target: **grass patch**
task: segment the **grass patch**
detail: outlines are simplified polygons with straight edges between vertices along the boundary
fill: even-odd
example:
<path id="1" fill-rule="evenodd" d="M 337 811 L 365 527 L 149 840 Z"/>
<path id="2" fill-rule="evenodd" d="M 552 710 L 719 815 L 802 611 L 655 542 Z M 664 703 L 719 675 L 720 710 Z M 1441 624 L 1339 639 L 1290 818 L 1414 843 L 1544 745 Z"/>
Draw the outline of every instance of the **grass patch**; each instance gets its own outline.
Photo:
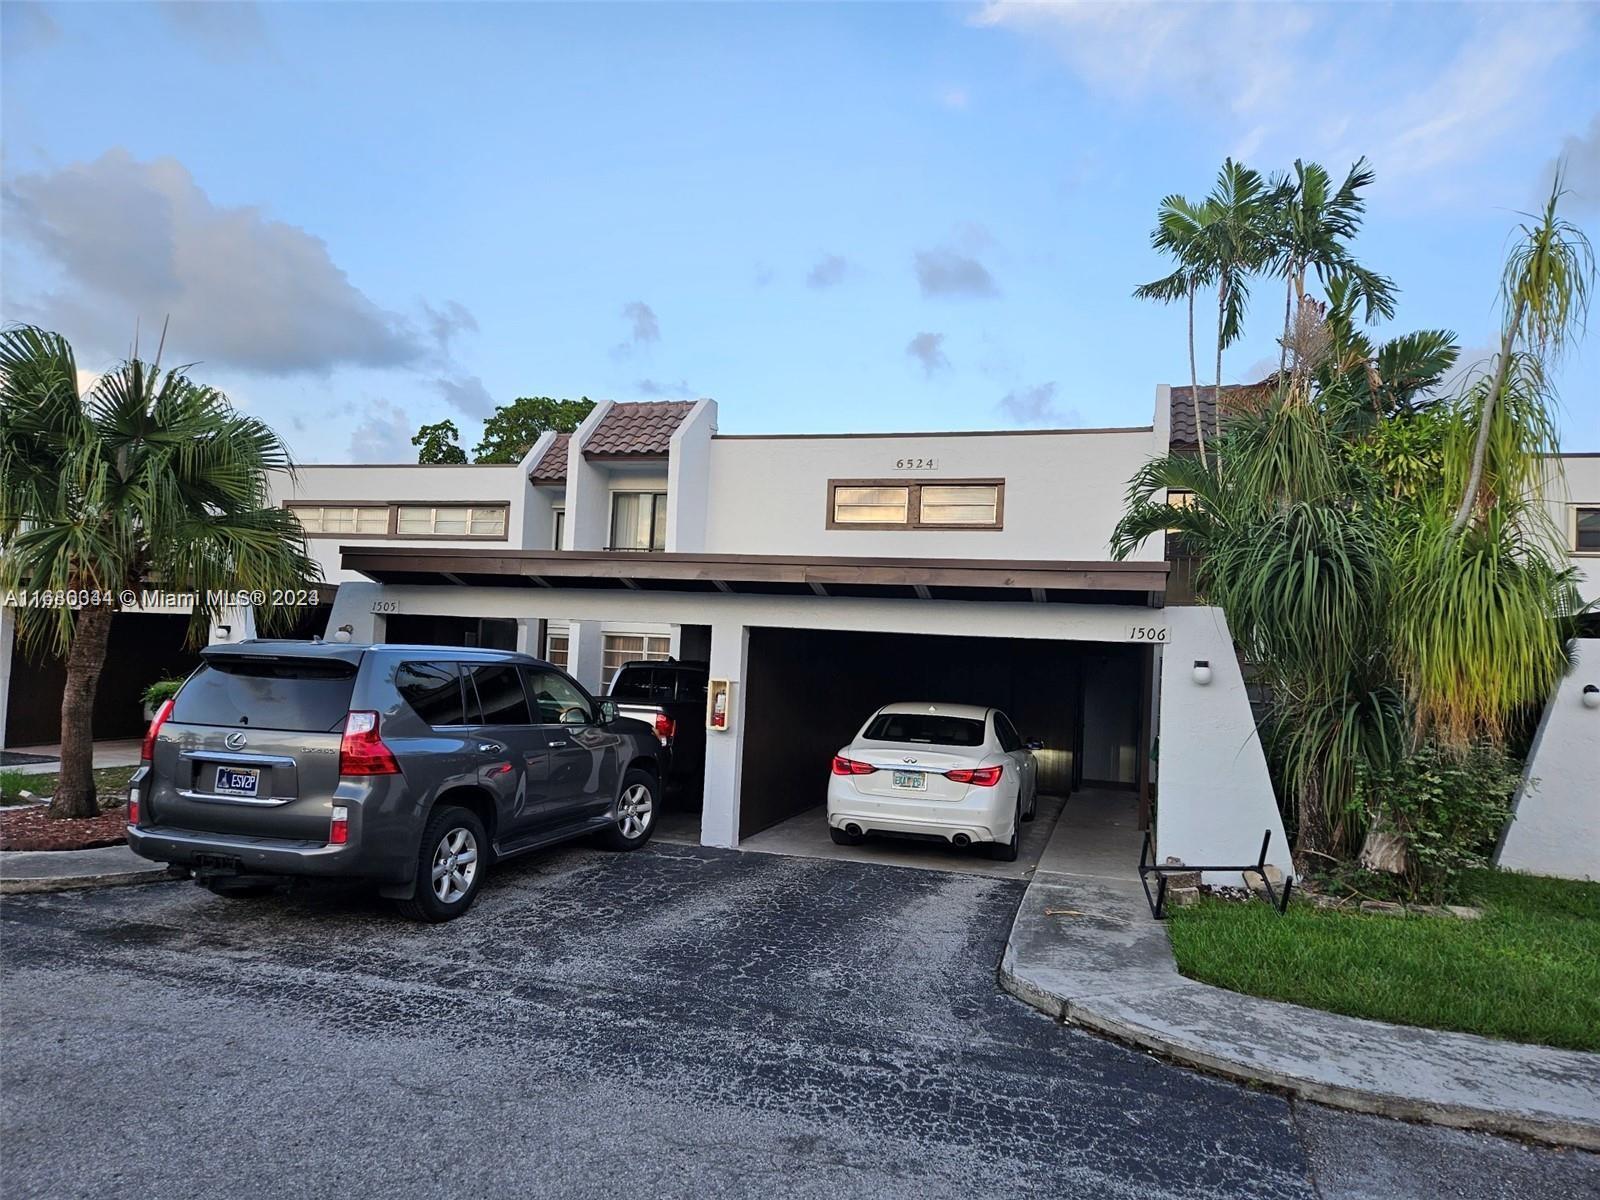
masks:
<path id="1" fill-rule="evenodd" d="M 1483 870 L 1467 873 L 1461 891 L 1465 901 L 1485 908 L 1481 920 L 1382 916 L 1323 910 L 1295 903 L 1281 919 L 1268 905 L 1211 900 L 1173 911 L 1167 927 L 1181 973 L 1232 990 L 1355 1016 L 1573 1049 L 1600 1050 L 1600 885 Z"/>
<path id="2" fill-rule="evenodd" d="M 57 773 L 27 774 L 14 770 L 0 770 L 0 805 L 13 805 L 25 802 L 19 793 L 24 790 L 31 792 L 35 797 L 44 798 L 53 795 L 59 778 Z M 126 797 L 127 785 L 137 767 L 113 767 L 97 769 L 93 772 L 99 803 L 102 808 L 121 803 Z"/>

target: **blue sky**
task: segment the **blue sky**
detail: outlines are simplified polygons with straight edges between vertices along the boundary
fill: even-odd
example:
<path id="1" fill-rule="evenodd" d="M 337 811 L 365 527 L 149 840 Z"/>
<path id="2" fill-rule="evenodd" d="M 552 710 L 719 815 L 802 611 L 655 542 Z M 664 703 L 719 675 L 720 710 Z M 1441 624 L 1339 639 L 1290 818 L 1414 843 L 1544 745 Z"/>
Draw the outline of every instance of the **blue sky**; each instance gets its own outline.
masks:
<path id="1" fill-rule="evenodd" d="M 469 449 L 490 406 L 523 394 L 628 398 L 716 396 L 724 432 L 853 431 L 1148 423 L 1156 384 L 1188 380 L 1182 311 L 1132 301 L 1132 286 L 1166 271 L 1147 238 L 1164 193 L 1203 194 L 1227 153 L 1269 172 L 1305 156 L 1340 172 L 1363 153 L 1379 172 L 1358 254 L 1401 286 L 1395 329 L 1450 327 L 1475 359 L 1495 341 L 1497 274 L 1517 212 L 1536 205 L 1558 154 L 1570 159 L 1569 215 L 1600 240 L 1600 8 L 1591 5 L 429 4 L 20 4 L 3 4 L 3 319 L 40 321 L 69 335 L 90 372 L 125 354 L 137 323 L 147 352 L 169 317 L 168 354 L 276 425 L 304 461 L 408 460 L 419 423 L 452 417 Z M 1600 345 L 1587 345 L 1560 372 L 1567 448 L 1600 450 Z M 1225 380 L 1251 379 L 1270 360 L 1282 284 L 1260 279 L 1246 339 L 1226 355 Z"/>

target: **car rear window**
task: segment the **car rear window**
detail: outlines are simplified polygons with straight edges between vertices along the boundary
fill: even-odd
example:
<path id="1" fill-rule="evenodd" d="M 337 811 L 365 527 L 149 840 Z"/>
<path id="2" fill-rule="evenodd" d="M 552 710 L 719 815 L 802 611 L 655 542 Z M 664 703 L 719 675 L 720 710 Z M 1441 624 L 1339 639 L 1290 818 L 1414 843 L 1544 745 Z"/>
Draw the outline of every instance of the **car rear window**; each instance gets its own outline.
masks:
<path id="1" fill-rule="evenodd" d="M 353 664 L 312 660 L 244 658 L 206 660 L 175 697 L 171 721 L 184 724 L 220 725 L 311 732 L 332 732 L 341 729 L 348 713 L 356 672 Z"/>
<path id="2" fill-rule="evenodd" d="M 984 724 L 983 720 L 925 713 L 881 713 L 871 721 L 863 736 L 868 740 L 901 743 L 974 747 L 984 742 Z"/>
<path id="3" fill-rule="evenodd" d="M 658 671 L 652 668 L 625 668 L 619 671 L 612 683 L 610 694 L 612 698 L 623 700 L 646 701 L 672 699 L 672 673 L 665 671 Z"/>

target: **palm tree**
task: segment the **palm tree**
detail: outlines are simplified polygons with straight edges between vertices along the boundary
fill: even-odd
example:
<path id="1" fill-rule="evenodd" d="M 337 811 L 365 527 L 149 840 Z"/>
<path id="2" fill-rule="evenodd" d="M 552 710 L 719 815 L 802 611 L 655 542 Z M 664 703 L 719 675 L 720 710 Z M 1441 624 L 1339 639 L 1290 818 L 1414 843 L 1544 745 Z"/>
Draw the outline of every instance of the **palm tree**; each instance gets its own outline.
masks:
<path id="1" fill-rule="evenodd" d="M 1522 240 L 1509 256 L 1503 277 L 1501 297 L 1507 313 L 1494 371 L 1480 397 L 1477 433 L 1463 495 L 1450 525 L 1451 535 L 1460 535 L 1482 497 L 1486 454 L 1498 413 L 1512 398 L 1505 395 L 1508 386 L 1521 388 L 1524 411 L 1548 412 L 1543 400 L 1545 363 L 1559 356 L 1569 338 L 1585 328 L 1590 292 L 1596 275 L 1592 246 L 1581 231 L 1555 214 L 1563 192 L 1563 172 L 1558 168 L 1545 209 L 1534 225 L 1521 225 Z"/>
<path id="2" fill-rule="evenodd" d="M 1277 270 L 1286 280 L 1284 324 L 1280 353 L 1280 378 L 1287 369 L 1293 310 L 1304 302 L 1308 272 L 1314 272 L 1325 285 L 1334 275 L 1346 277 L 1355 295 L 1363 302 L 1367 321 L 1394 316 L 1394 283 L 1362 266 L 1350 254 L 1347 243 L 1358 234 L 1366 206 L 1360 193 L 1375 177 L 1364 157 L 1354 163 L 1337 190 L 1323 166 L 1296 159 L 1291 178 L 1275 181 L 1270 204 L 1270 255 Z M 1305 374 L 1297 363 L 1295 381 L 1303 384 Z"/>
<path id="3" fill-rule="evenodd" d="M 1182 298 L 1187 302 L 1188 353 L 1191 377 L 1190 396 L 1194 414 L 1199 454 L 1203 463 L 1206 459 L 1206 446 L 1199 396 L 1196 360 L 1194 319 L 1196 295 L 1201 287 L 1208 286 L 1214 280 L 1206 229 L 1214 212 L 1205 205 L 1198 205 L 1180 195 L 1171 194 L 1160 203 L 1157 225 L 1151 235 L 1151 246 L 1172 256 L 1178 263 L 1177 269 L 1164 278 L 1141 285 L 1134 290 L 1135 298 L 1156 300 L 1166 304 Z"/>
<path id="4" fill-rule="evenodd" d="M 1266 262 L 1268 249 L 1266 238 L 1271 196 L 1260 174 L 1230 158 L 1226 159 L 1204 206 L 1207 213 L 1204 256 L 1217 289 L 1218 313 L 1213 400 L 1216 419 L 1221 422 L 1222 351 L 1239 337 L 1249 296 L 1248 278 Z"/>
<path id="5" fill-rule="evenodd" d="M 24 325 L 0 334 L 0 588 L 51 591 L 100 591 L 108 601 L 76 609 L 19 607 L 16 632 L 23 643 L 65 656 L 61 770 L 50 816 L 84 818 L 98 812 L 92 769 L 92 710 L 114 616 L 111 596 L 155 582 L 165 591 L 196 594 L 190 633 L 198 641 L 223 609 L 220 593 L 298 588 L 320 576 L 293 516 L 268 501 L 266 472 L 293 470 L 289 454 L 275 433 L 258 419 L 236 412 L 222 393 L 134 357 L 103 376 L 80 397 L 72 348 L 60 334 Z M 256 610 L 266 626 L 285 614 L 268 606 Z"/>

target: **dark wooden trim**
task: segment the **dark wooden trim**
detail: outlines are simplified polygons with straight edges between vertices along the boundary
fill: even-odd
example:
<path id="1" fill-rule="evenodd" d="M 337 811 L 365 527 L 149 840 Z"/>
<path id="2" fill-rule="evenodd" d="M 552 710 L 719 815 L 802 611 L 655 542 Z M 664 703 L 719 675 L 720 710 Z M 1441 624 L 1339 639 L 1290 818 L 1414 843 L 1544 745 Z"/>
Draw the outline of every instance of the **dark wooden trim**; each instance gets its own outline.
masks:
<path id="1" fill-rule="evenodd" d="M 715 434 L 712 440 L 826 440 L 887 439 L 1017 436 L 1055 436 L 1071 434 L 1086 434 L 1152 433 L 1153 426 L 1122 427 L 981 430 L 958 430 L 907 432 L 845 433 Z"/>
<path id="2" fill-rule="evenodd" d="M 1100 590 L 1124 592 L 1163 591 L 1169 566 L 1163 561 L 1129 562 L 776 556 L 616 551 L 483 550 L 464 548 L 378 548 L 353 545 L 342 548 L 343 567 L 377 578 L 390 573 L 477 576 L 714 583 L 850 584 L 909 587 L 916 585 L 1018 589 Z"/>
<path id="3" fill-rule="evenodd" d="M 644 465 L 663 465 L 669 463 L 670 455 L 665 452 L 604 452 L 583 450 L 584 459 L 594 462 L 629 462 Z"/>
<path id="4" fill-rule="evenodd" d="M 382 534 L 353 531 L 301 531 L 307 540 L 343 538 L 374 542 L 395 540 L 416 541 L 431 541 L 508 542 L 511 534 L 510 503 L 506 501 L 472 501 L 450 500 L 429 501 L 309 500 L 281 500 L 280 506 L 290 512 L 297 508 L 343 508 L 382 509 L 387 511 L 388 530 Z M 501 509 L 506 515 L 504 532 L 500 534 L 439 534 L 401 533 L 398 529 L 398 514 L 401 507 Z"/>
<path id="5" fill-rule="evenodd" d="M 902 531 L 960 531 L 993 532 L 1003 531 L 1006 483 L 1005 478 L 912 478 L 900 477 L 865 479 L 841 478 L 828 480 L 826 491 L 826 526 L 827 530 Z M 935 487 L 996 487 L 996 519 L 992 524 L 923 522 L 920 517 L 922 488 Z M 836 521 L 835 493 L 839 487 L 864 487 L 903 488 L 907 490 L 907 519 L 904 523 L 884 522 L 865 523 Z"/>

